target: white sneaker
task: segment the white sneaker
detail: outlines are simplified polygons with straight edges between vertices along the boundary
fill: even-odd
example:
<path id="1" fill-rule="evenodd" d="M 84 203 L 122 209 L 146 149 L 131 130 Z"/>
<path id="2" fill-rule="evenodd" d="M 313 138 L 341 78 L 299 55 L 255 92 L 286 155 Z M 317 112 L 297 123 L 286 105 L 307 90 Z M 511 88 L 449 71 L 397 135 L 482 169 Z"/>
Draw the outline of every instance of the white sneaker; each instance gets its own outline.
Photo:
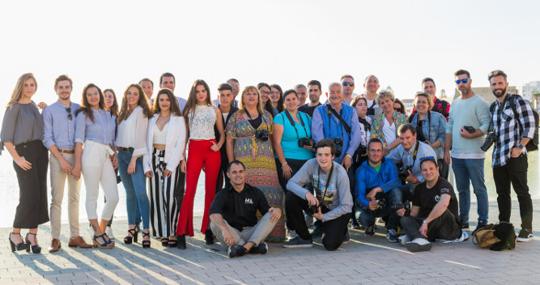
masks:
<path id="1" fill-rule="evenodd" d="M 423 238 L 417 238 L 405 244 L 406 247 L 409 251 L 414 252 L 429 251 L 431 248 L 431 243 L 427 240 Z"/>
<path id="2" fill-rule="evenodd" d="M 460 237 L 456 239 L 452 240 L 440 240 L 442 244 L 454 243 L 463 242 L 468 240 L 469 238 L 469 233 L 463 230 L 462 229 L 462 233 Z"/>
<path id="3" fill-rule="evenodd" d="M 406 235 L 402 235 L 398 237 L 399 242 L 401 245 L 405 245 L 407 243 L 411 241 L 408 235 L 404 234 Z"/>
<path id="4" fill-rule="evenodd" d="M 111 240 L 115 240 L 112 229 L 110 226 L 107 226 L 105 231 L 107 235 Z"/>

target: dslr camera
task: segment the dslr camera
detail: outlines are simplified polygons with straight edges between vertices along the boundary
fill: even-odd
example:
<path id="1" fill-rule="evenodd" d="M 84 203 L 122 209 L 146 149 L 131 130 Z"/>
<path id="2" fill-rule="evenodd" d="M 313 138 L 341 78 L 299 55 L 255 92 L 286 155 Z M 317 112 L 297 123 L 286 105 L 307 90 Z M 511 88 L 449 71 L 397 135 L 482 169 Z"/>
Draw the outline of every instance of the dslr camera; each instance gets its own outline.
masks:
<path id="1" fill-rule="evenodd" d="M 336 152 L 335 156 L 337 157 L 340 157 L 342 152 L 343 146 L 343 140 L 340 138 L 334 138 L 333 141 L 335 145 Z"/>
<path id="2" fill-rule="evenodd" d="M 298 146 L 301 147 L 313 147 L 313 142 L 310 138 L 306 137 L 303 137 L 298 140 Z"/>
<path id="3" fill-rule="evenodd" d="M 269 131 L 265 129 L 261 130 L 257 130 L 255 133 L 256 140 L 257 139 L 261 141 L 267 141 L 269 138 Z"/>
<path id="4" fill-rule="evenodd" d="M 496 133 L 492 131 L 487 133 L 485 140 L 483 144 L 480 148 L 481 148 L 481 150 L 485 152 L 489 150 L 489 149 L 495 142 L 497 138 L 495 134 Z"/>

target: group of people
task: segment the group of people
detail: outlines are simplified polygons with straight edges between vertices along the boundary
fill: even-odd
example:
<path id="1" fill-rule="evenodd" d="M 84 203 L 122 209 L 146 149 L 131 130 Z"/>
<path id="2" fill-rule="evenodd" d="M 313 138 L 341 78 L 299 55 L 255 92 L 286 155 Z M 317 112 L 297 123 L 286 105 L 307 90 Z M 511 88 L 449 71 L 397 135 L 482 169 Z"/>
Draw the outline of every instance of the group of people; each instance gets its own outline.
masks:
<path id="1" fill-rule="evenodd" d="M 124 244 L 140 243 L 145 248 L 151 247 L 151 237 L 159 239 L 163 246 L 186 248 L 186 236 L 194 236 L 193 221 L 194 199 L 201 170 L 205 173 L 204 211 L 200 230 L 209 245 L 217 239 L 227 247 L 230 258 L 251 253 L 265 254 L 269 249 L 265 241 L 282 242 L 288 248 L 312 246 L 314 238 L 321 237 L 326 250 L 335 250 L 350 238 L 348 227 L 364 228 L 366 235 L 374 235 L 376 217 L 384 221 L 388 242 L 400 242 L 412 251 L 430 250 L 432 241 L 460 242 L 468 239 L 470 196 L 469 185 L 471 181 L 478 203 L 478 228 L 488 223 L 488 202 L 483 170 L 486 133 L 493 141 L 493 173 L 497 189 L 500 222 L 510 222 L 510 183 L 518 197 L 522 223 L 518 241 L 532 240 L 532 204 L 527 183 L 527 146 L 538 128 L 531 106 L 519 95 L 509 94 L 506 74 L 499 70 L 491 72 L 488 79 L 496 100 L 491 106 L 472 91 L 470 74 L 465 69 L 455 72 L 456 89 L 462 94 L 451 104 L 437 98 L 435 80 L 426 77 L 421 83 L 423 90 L 415 95 L 415 108 L 409 117 L 391 90 L 380 90 L 378 78 L 371 74 L 364 79 L 364 94 L 356 95 L 353 75 L 343 75 L 340 81 L 329 84 L 327 102 L 322 102 L 322 85 L 316 79 L 284 92 L 279 85 L 263 83 L 240 90 L 238 80 L 231 79 L 217 87 L 217 100 L 211 101 L 211 89 L 204 80 L 195 80 L 186 100 L 175 96 L 175 76 L 166 72 L 159 78 L 159 91 L 154 96 L 154 84 L 148 77 L 127 87 L 119 104 L 114 91 L 89 84 L 84 87 L 80 105 L 71 101 L 73 82 L 67 75 L 60 75 L 53 85 L 59 99 L 52 105 L 32 101 L 38 83 L 32 73 L 23 74 L 18 80 L 5 112 L 0 140 L 13 159 L 20 190 L 20 198 L 9 239 L 12 251 L 22 250 L 42 252 L 37 240 L 38 225 L 50 221 L 52 239 L 49 252 L 61 250 L 61 208 L 66 180 L 68 185 L 69 246 L 111 248 L 116 244 L 111 230 L 114 211 L 119 200 L 117 184 L 122 183 L 125 190 L 128 226 Z M 79 233 L 79 201 L 81 176 L 85 184 L 87 217 L 94 233 L 91 245 Z M 447 179 L 450 165 L 455 175 L 458 196 Z M 102 213 L 97 213 L 98 195 L 101 188 L 105 198 Z M 50 212 L 47 206 L 47 172 L 49 168 L 51 194 Z M 24 239 L 21 229 L 30 229 Z"/>

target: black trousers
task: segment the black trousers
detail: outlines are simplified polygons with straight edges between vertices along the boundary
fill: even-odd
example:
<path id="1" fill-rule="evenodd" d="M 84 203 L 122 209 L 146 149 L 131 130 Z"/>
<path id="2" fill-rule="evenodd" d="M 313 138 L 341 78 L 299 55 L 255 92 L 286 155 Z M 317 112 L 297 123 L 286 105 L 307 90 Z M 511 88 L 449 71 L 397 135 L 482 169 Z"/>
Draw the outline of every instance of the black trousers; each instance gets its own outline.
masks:
<path id="1" fill-rule="evenodd" d="M 438 159 L 439 173 L 440 176 L 446 179 L 448 179 L 449 171 L 449 164 L 446 164 L 444 161 L 444 159 Z"/>
<path id="2" fill-rule="evenodd" d="M 526 155 L 522 155 L 516 158 L 510 158 L 506 165 L 493 168 L 493 173 L 496 189 L 498 195 L 497 199 L 499 212 L 499 222 L 509 222 L 511 214 L 511 205 L 510 184 L 512 184 L 513 188 L 517 195 L 520 210 L 520 214 L 522 223 L 521 227 L 526 229 L 532 232 L 533 207 L 527 183 L 528 160 Z"/>
<path id="3" fill-rule="evenodd" d="M 16 150 L 19 155 L 23 157 L 32 164 L 32 168 L 26 171 L 21 168 L 13 161 L 13 165 L 16 172 L 19 188 L 19 203 L 17 207 L 13 224 L 13 228 L 36 228 L 40 225 L 49 221 L 47 199 L 47 182 L 48 154 L 47 150 L 43 145 L 41 141 L 36 140 L 26 143 L 16 145 Z"/>
<path id="4" fill-rule="evenodd" d="M 226 154 L 226 150 L 223 146 L 221 150 L 221 169 L 218 175 L 216 186 L 216 193 L 218 192 L 225 187 L 226 187 L 230 184 L 230 180 L 226 174 L 229 162 Z M 184 176 L 185 178 L 185 173 Z"/>
<path id="5" fill-rule="evenodd" d="M 307 240 L 311 240 L 311 236 L 309 232 L 304 218 L 303 211 L 311 211 L 307 201 L 299 197 L 291 192 L 287 192 L 286 197 L 286 212 L 288 225 L 291 230 L 295 230 L 298 235 L 303 239 Z M 322 243 L 325 249 L 332 251 L 340 247 L 343 242 L 347 232 L 347 226 L 351 216 L 350 212 L 330 221 L 322 222 L 322 232 L 323 234 Z"/>
<path id="6" fill-rule="evenodd" d="M 440 239 L 451 240 L 459 238 L 461 234 L 461 228 L 456 217 L 447 209 L 441 216 L 434 220 L 428 225 L 427 238 L 428 240 L 433 241 L 436 239 Z M 400 219 L 401 225 L 406 234 L 411 238 L 411 240 L 418 238 L 425 238 L 420 234 L 419 230 L 424 220 L 416 217 L 409 216 L 405 216 Z"/>
<path id="7" fill-rule="evenodd" d="M 298 172 L 303 165 L 304 165 L 307 160 L 286 159 L 287 163 L 291 169 L 292 171 L 291 177 Z M 277 168 L 279 182 L 281 186 L 284 191 L 287 191 L 286 185 L 288 181 L 283 175 L 281 164 L 277 158 L 276 161 L 276 170 Z"/>

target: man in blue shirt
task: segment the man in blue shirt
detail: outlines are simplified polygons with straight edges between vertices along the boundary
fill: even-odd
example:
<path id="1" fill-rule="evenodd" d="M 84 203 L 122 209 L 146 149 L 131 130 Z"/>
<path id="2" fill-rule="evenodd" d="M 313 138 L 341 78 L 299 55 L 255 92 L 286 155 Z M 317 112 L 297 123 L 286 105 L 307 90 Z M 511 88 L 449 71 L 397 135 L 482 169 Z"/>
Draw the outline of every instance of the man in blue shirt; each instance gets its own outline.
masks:
<path id="1" fill-rule="evenodd" d="M 395 211 L 403 208 L 402 203 L 402 197 L 400 188 L 401 184 L 398 175 L 397 169 L 393 161 L 384 158 L 384 148 L 381 140 L 376 138 L 369 141 L 368 146 L 368 160 L 361 165 L 356 172 L 356 180 L 357 204 L 359 207 L 355 214 L 360 223 L 366 228 L 366 235 L 374 235 L 375 217 L 382 217 L 386 220 L 387 234 L 387 239 L 391 242 L 398 242 L 397 229 L 399 222 L 399 217 Z"/>
<path id="2" fill-rule="evenodd" d="M 174 94 L 175 86 L 175 77 L 172 73 L 168 72 L 164 73 L 160 76 L 160 88 L 165 88 L 170 89 Z M 186 100 L 178 96 L 177 97 L 180 110 L 182 113 L 187 102 Z"/>
<path id="3" fill-rule="evenodd" d="M 79 234 L 79 203 L 80 181 L 71 174 L 74 162 L 75 128 L 75 113 L 79 109 L 79 105 L 71 102 L 70 97 L 72 89 L 72 81 L 67 75 L 60 75 L 55 82 L 55 90 L 58 96 L 58 101 L 43 110 L 44 128 L 44 137 L 43 144 L 50 150 L 50 164 L 51 198 L 50 214 L 51 232 L 52 240 L 49 252 L 53 253 L 59 251 L 61 247 L 60 239 L 61 227 L 61 209 L 64 192 L 64 188 L 66 180 L 68 181 L 68 213 L 71 236 L 69 243 L 69 247 L 91 248 Z"/>

